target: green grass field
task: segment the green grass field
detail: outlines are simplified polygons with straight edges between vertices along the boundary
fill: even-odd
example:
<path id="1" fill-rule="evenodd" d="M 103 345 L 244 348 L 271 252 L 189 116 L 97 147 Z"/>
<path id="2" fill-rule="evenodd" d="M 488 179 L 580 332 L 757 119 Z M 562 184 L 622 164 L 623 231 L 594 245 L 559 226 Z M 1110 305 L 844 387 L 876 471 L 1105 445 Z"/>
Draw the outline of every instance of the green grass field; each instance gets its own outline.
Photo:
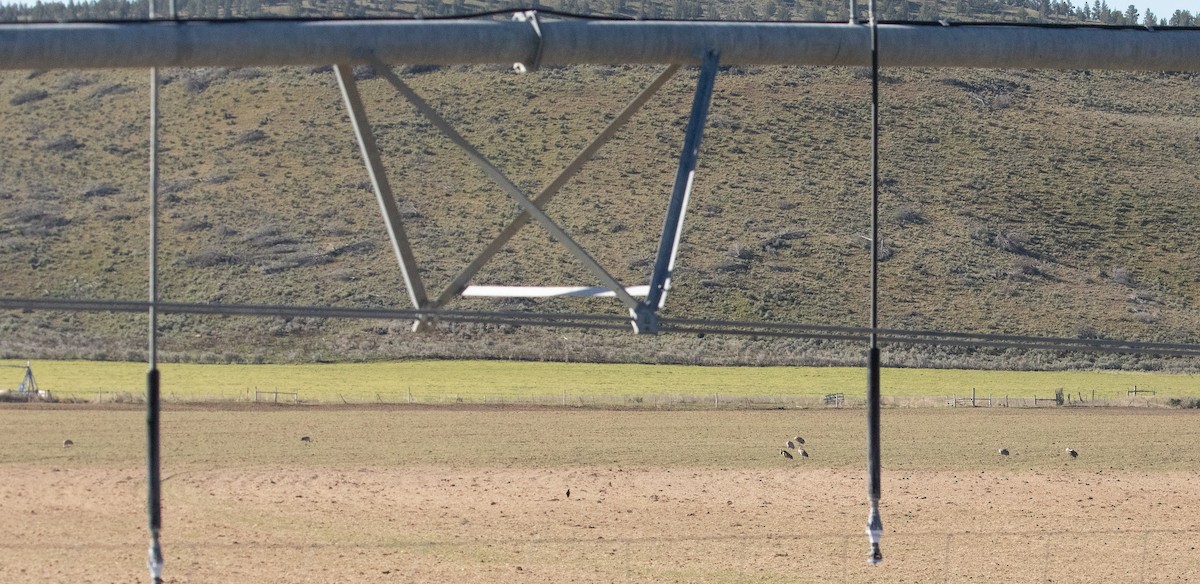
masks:
<path id="1" fill-rule="evenodd" d="M 838 367 L 711 367 L 585 364 L 496 361 L 415 361 L 399 362 L 280 365 L 254 365 L 162 364 L 163 393 L 169 400 L 251 399 L 255 390 L 299 393 L 300 401 L 323 402 L 404 401 L 411 392 L 415 401 L 518 401 L 531 398 L 579 397 L 706 396 L 736 397 L 820 397 L 828 393 L 843 392 L 852 400 L 865 390 L 865 374 L 862 369 Z M 1096 399 L 1122 399 L 1131 387 L 1155 391 L 1158 398 L 1200 396 L 1200 377 L 1192 375 L 1120 372 L 1033 372 L 914 369 L 884 369 L 882 380 L 884 397 L 904 398 L 969 396 L 974 387 L 978 396 L 1051 397 L 1057 388 L 1090 399 L 1094 390 Z M 34 360 L 32 368 L 39 387 L 67 396 L 108 392 L 137 394 L 143 392 L 145 363 Z M 21 378 L 20 368 L 7 367 L 0 388 L 15 388 Z M 2 366 L 21 366 L 24 362 L 2 361 Z"/>

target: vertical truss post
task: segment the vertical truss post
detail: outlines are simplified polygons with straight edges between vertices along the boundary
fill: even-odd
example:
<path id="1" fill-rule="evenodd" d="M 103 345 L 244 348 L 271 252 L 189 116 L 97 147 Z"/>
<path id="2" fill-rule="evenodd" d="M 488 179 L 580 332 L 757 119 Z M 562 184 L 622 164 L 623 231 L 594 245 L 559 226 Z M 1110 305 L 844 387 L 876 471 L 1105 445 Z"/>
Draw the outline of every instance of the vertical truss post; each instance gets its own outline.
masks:
<path id="1" fill-rule="evenodd" d="M 425 288 L 417 270 L 416 260 L 403 227 L 393 193 L 380 157 L 377 145 L 363 105 L 362 99 L 353 76 L 352 67 L 345 64 L 338 64 L 333 67 L 360 149 L 369 176 L 393 247 L 410 300 L 415 308 L 419 310 L 426 308 L 428 303 Z M 420 328 L 423 318 L 414 323 L 414 329 Z"/>
<path id="2" fill-rule="evenodd" d="M 719 61 L 719 53 L 708 50 L 703 60 L 688 124 L 665 220 L 646 299 L 639 306 L 634 312 L 634 328 L 637 333 L 657 333 L 657 310 L 663 306 L 670 285 L 683 227 L 683 221 L 694 179 L 701 141 L 713 90 Z"/>

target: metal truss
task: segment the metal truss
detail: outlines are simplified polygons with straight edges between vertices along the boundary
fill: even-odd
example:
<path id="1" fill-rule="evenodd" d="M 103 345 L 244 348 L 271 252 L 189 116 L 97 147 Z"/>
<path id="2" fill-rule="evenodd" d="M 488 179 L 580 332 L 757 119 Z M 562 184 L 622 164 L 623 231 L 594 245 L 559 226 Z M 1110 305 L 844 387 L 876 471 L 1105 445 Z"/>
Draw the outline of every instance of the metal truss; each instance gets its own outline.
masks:
<path id="1" fill-rule="evenodd" d="M 419 310 L 441 308 L 458 296 L 539 297 L 558 295 L 585 296 L 613 296 L 629 311 L 636 333 L 658 333 L 658 310 L 664 305 L 682 234 L 683 221 L 693 182 L 704 125 L 711 99 L 719 60 L 716 53 L 709 52 L 702 66 L 663 229 L 649 285 L 629 287 L 622 284 L 543 210 L 558 192 L 632 116 L 638 112 L 680 68 L 672 64 L 653 81 L 536 197 L 531 198 L 410 87 L 386 64 L 373 59 L 370 64 L 378 73 L 445 137 L 466 154 L 474 164 L 516 202 L 522 212 L 432 301 L 427 297 L 410 244 L 406 236 L 357 85 L 349 65 L 339 64 L 334 69 L 358 143 L 386 225 L 412 305 Z M 599 288 L 583 286 L 555 287 L 493 286 L 472 289 L 468 283 L 531 218 L 563 246 L 603 285 Z M 432 322 L 421 318 L 413 325 L 416 332 L 427 328 Z M 646 296 L 640 302 L 634 294 Z M 534 69 L 523 65 L 517 70 Z"/>

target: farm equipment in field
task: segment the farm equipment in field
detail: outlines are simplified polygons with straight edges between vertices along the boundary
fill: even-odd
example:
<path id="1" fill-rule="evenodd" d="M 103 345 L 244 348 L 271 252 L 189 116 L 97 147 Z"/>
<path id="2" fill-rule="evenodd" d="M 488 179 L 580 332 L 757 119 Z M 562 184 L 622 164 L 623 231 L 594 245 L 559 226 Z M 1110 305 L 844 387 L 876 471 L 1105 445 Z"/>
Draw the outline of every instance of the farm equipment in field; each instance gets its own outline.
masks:
<path id="1" fill-rule="evenodd" d="M 8 390 L 0 391 L 0 394 L 14 401 L 33 401 L 50 398 L 50 392 L 39 390 L 29 362 L 24 365 L 4 365 L 0 367 L 17 368 L 24 369 L 24 375 L 16 390 Z"/>

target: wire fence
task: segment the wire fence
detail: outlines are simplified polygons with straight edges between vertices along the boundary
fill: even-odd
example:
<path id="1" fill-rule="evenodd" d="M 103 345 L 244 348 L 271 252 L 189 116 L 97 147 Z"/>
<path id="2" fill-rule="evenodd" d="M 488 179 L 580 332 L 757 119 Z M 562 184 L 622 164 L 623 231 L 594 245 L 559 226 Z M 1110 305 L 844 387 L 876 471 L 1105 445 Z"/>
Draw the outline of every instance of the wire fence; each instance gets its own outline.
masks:
<path id="1" fill-rule="evenodd" d="M 273 405 L 411 405 L 434 406 L 474 405 L 603 408 L 690 409 L 860 409 L 866 408 L 866 397 L 838 393 L 821 395 L 688 393 L 602 394 L 564 391 L 559 393 L 427 393 L 410 391 L 365 393 L 357 392 L 330 393 L 296 388 L 274 389 L 247 388 L 206 394 L 163 392 L 162 402 L 177 404 L 226 404 L 235 403 Z M 1187 406 L 1186 400 L 1167 396 L 1138 394 L 1118 397 L 1096 398 L 1081 394 L 1057 398 L 1053 392 L 1041 394 L 973 396 L 969 395 L 923 396 L 882 396 L 882 406 L 888 408 L 1169 408 Z M 92 391 L 51 391 L 40 399 L 12 400 L 88 404 L 143 404 L 146 396 L 141 392 L 99 389 Z"/>

